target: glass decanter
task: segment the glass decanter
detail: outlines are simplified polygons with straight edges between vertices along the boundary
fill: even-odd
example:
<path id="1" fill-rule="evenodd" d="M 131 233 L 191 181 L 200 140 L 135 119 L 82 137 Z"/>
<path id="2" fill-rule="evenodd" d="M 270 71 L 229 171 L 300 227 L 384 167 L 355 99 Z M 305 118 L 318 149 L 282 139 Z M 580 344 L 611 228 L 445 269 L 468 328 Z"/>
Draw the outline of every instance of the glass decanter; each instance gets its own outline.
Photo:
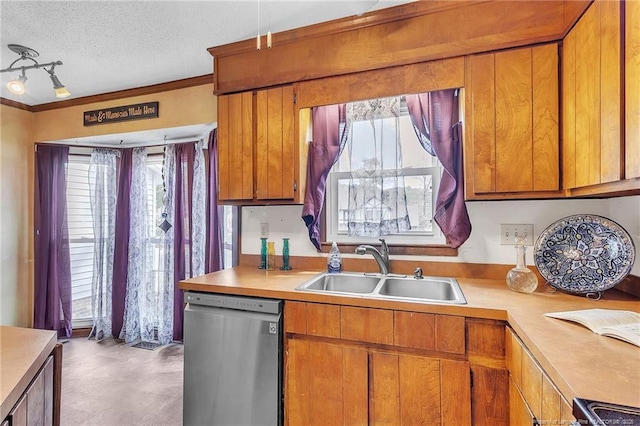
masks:
<path id="1" fill-rule="evenodd" d="M 524 246 L 522 237 L 515 237 L 516 245 L 515 245 L 517 257 L 516 266 L 509 271 L 506 276 L 506 283 L 509 288 L 514 291 L 524 293 L 532 293 L 538 288 L 538 279 L 534 272 L 527 268 L 525 255 L 526 253 L 526 247 Z"/>

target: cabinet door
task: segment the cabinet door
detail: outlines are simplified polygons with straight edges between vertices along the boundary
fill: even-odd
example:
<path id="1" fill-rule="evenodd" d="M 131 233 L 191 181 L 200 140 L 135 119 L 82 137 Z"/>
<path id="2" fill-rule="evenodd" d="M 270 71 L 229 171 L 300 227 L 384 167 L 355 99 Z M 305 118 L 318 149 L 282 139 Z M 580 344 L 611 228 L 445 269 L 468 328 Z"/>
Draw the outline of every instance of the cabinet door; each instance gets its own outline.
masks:
<path id="1" fill-rule="evenodd" d="M 563 187 L 569 189 L 604 183 L 619 181 L 622 175 L 621 160 L 622 149 L 621 56 L 621 31 L 620 22 L 621 2 L 613 2 L 596 0 L 589 8 L 563 41 L 563 70 L 562 74 L 563 86 L 562 96 L 563 106 Z"/>
<path id="2" fill-rule="evenodd" d="M 464 361 L 447 360 L 421 356 L 373 351 L 370 355 L 370 392 L 369 411 L 371 424 L 394 425 L 402 424 L 463 425 L 471 425 L 471 405 L 469 364 Z"/>
<path id="3" fill-rule="evenodd" d="M 360 425 L 368 425 L 368 356 L 366 350 L 340 345 L 295 338 L 287 340 L 287 358 L 285 372 L 285 421 L 290 426 L 303 425 L 325 425 L 329 424 Z"/>
<path id="4" fill-rule="evenodd" d="M 536 193 L 559 190 L 558 53 L 556 43 L 528 48 L 524 48 L 495 53 L 467 57 L 465 86 L 468 91 L 465 95 L 467 115 L 466 152 L 465 156 L 467 176 L 466 180 L 467 198 L 473 199 L 492 198 L 492 194 L 505 193 Z"/>
<path id="5" fill-rule="evenodd" d="M 297 168 L 294 135 L 294 98 L 292 86 L 286 86 L 271 89 L 256 91 L 256 198 L 260 200 L 279 199 L 293 199 L 296 185 L 295 178 Z"/>
<path id="6" fill-rule="evenodd" d="M 13 426 L 48 426 L 53 425 L 53 382 L 54 368 L 53 357 L 50 356 L 28 387 L 18 402 L 13 408 L 8 416 L 11 420 L 10 424 Z"/>
<path id="7" fill-rule="evenodd" d="M 510 418 L 509 425 L 535 425 L 537 423 L 535 418 L 529 409 L 522 394 L 511 378 L 509 384 L 509 414 Z"/>
<path id="8" fill-rule="evenodd" d="M 628 179 L 640 177 L 640 80 L 637 76 L 640 76 L 640 1 L 625 1 L 625 112 L 626 116 L 625 141 L 625 177 Z"/>
<path id="9" fill-rule="evenodd" d="M 253 199 L 254 185 L 253 178 L 253 95 L 251 91 L 237 94 L 218 96 L 218 197 L 219 201 L 249 200 Z"/>
<path id="10" fill-rule="evenodd" d="M 8 418 L 9 416 L 11 426 L 27 426 L 27 394 L 25 393 L 20 399 L 10 412 Z"/>

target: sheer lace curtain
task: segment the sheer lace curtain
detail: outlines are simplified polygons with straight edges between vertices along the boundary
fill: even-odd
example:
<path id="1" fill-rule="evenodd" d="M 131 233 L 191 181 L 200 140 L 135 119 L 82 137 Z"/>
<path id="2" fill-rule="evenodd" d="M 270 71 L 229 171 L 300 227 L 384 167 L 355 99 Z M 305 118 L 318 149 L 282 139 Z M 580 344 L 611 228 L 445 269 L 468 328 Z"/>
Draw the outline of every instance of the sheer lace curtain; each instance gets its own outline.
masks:
<path id="1" fill-rule="evenodd" d="M 204 141 L 191 143 L 169 145 L 165 146 L 162 170 L 164 191 L 163 200 L 163 219 L 172 226 L 160 233 L 159 241 L 151 242 L 161 221 L 147 214 L 152 209 L 147 203 L 147 171 L 146 164 L 147 154 L 144 148 L 134 149 L 133 154 L 129 203 L 129 233 L 127 283 L 123 326 L 120 336 L 128 343 L 139 341 L 157 341 L 163 344 L 182 339 L 183 295 L 177 285 L 180 280 L 205 273 L 206 217 L 207 200 L 206 185 L 206 168 L 204 152 Z M 153 244 L 160 246 L 158 265 L 153 264 Z M 158 270 L 159 277 L 154 280 L 154 269 Z"/>
<path id="2" fill-rule="evenodd" d="M 172 228 L 162 234 L 163 257 L 163 273 L 159 293 L 158 308 L 159 306 L 158 329 L 158 341 L 164 344 L 173 340 L 173 324 L 174 312 L 173 308 L 174 278 L 174 270 L 175 246 L 174 242 L 175 216 L 175 170 L 176 166 L 175 145 L 167 145 L 164 150 L 163 169 L 164 185 L 163 212 L 168 223 L 172 225 Z"/>
<path id="3" fill-rule="evenodd" d="M 205 273 L 206 226 L 206 211 L 207 207 L 206 190 L 206 171 L 204 150 L 205 144 L 202 139 L 195 144 L 195 148 L 193 166 L 193 176 L 191 214 L 192 218 L 191 223 L 191 266 L 190 277 L 199 276 Z"/>
<path id="4" fill-rule="evenodd" d="M 375 237 L 407 231 L 411 229 L 407 206 L 404 179 L 401 172 L 402 166 L 402 154 L 400 140 L 400 126 L 399 121 L 401 98 L 395 97 L 347 103 L 346 111 L 348 134 L 347 144 L 350 168 L 347 221 L 349 236 L 358 236 Z M 353 136 L 358 135 L 356 144 Z"/>
<path id="5" fill-rule="evenodd" d="M 89 336 L 101 340 L 111 336 L 112 330 L 112 293 L 114 262 L 117 186 L 117 159 L 120 155 L 119 151 L 104 149 L 94 149 L 91 155 L 89 171 L 90 200 L 93 222 L 94 244 L 94 261 L 91 293 L 93 326 Z"/>
<path id="6" fill-rule="evenodd" d="M 138 340 L 149 341 L 155 340 L 155 320 L 154 316 L 155 298 L 152 278 L 149 223 L 147 215 L 146 183 L 146 163 L 147 155 L 146 148 L 136 148 L 133 152 L 131 190 L 129 195 L 130 199 L 130 225 L 129 230 L 127 284 L 125 303 L 124 322 L 120 337 L 128 343 Z"/>

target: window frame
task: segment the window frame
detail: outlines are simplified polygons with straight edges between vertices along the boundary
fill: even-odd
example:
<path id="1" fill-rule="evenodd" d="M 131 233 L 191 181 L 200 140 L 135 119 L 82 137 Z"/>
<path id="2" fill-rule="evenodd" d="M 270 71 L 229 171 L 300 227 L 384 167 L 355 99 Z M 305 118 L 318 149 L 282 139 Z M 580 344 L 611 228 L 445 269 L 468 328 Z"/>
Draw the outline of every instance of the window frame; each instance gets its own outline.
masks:
<path id="1" fill-rule="evenodd" d="M 350 172 L 345 171 L 343 172 L 333 172 L 329 173 L 326 192 L 325 216 L 324 221 L 326 232 L 325 239 L 327 242 L 350 243 L 356 244 L 361 243 L 374 243 L 378 242 L 379 238 L 384 238 L 388 244 L 409 244 L 414 245 L 416 239 L 420 242 L 417 244 L 439 245 L 445 243 L 444 237 L 440 229 L 432 218 L 433 224 L 432 232 L 412 231 L 402 234 L 395 234 L 377 237 L 350 236 L 345 232 L 337 231 L 338 213 L 337 207 L 338 203 L 338 180 L 350 178 Z M 439 188 L 443 167 L 431 166 L 432 167 L 414 168 L 404 168 L 398 170 L 398 175 L 407 176 L 416 176 L 429 175 L 432 179 L 432 187 Z M 435 206 L 437 198 L 437 189 L 432 192 L 432 205 Z"/>

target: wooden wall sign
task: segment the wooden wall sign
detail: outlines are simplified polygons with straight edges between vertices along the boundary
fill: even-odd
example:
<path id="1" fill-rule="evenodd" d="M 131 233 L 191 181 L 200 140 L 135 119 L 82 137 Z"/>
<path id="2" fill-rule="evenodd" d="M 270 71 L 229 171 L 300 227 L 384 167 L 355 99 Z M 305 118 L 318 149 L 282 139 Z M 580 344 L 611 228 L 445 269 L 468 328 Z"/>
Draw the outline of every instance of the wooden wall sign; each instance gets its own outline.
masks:
<path id="1" fill-rule="evenodd" d="M 159 118 L 159 102 L 149 102 L 137 104 L 87 111 L 83 113 L 84 126 L 88 126 L 118 122 L 131 120 Z"/>

